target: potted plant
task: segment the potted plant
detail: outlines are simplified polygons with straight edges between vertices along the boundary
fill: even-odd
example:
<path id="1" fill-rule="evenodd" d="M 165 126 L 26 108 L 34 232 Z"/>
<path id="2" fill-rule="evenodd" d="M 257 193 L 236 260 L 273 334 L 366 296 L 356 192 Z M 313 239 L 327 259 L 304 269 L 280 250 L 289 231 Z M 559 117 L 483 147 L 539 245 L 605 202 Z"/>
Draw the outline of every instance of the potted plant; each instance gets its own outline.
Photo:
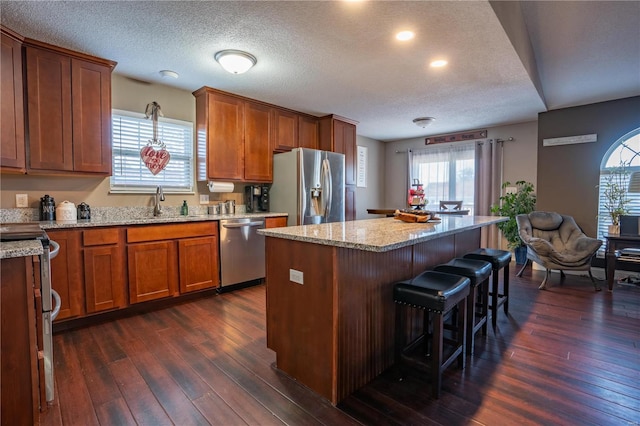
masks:
<path id="1" fill-rule="evenodd" d="M 519 235 L 516 219 L 517 214 L 527 214 L 535 210 L 536 198 L 533 184 L 525 181 L 518 181 L 515 183 L 516 191 L 507 193 L 499 198 L 499 204 L 491 206 L 491 212 L 498 215 L 508 217 L 508 221 L 498 223 L 497 226 L 500 230 L 507 241 L 509 249 L 514 250 L 517 265 L 526 263 L 526 248 Z M 513 185 L 507 181 L 502 184 L 503 190 Z"/>
<path id="2" fill-rule="evenodd" d="M 630 201 L 627 195 L 628 177 L 628 172 L 625 167 L 625 163 L 621 163 L 620 167 L 615 168 L 604 177 L 604 191 L 602 192 L 605 201 L 603 206 L 611 220 L 611 224 L 608 230 L 609 234 L 619 234 L 619 221 L 620 215 L 628 214 L 629 210 L 628 205 Z"/>

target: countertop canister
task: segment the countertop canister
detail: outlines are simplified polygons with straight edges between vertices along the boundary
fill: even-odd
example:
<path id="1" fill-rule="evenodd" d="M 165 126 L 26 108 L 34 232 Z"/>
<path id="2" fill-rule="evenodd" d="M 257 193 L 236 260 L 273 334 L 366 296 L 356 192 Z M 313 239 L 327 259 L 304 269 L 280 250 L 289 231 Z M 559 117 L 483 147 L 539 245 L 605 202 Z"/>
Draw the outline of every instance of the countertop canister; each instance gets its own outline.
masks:
<path id="1" fill-rule="evenodd" d="M 77 212 L 75 204 L 69 201 L 65 200 L 58 204 L 56 208 L 56 221 L 61 222 L 77 222 Z"/>

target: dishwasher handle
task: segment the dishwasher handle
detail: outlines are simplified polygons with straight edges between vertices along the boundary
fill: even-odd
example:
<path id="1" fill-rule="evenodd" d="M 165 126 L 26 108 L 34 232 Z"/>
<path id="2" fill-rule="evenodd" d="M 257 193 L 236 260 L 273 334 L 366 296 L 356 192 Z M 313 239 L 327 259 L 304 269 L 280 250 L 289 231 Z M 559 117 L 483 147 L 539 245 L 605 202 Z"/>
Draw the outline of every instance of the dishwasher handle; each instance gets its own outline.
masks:
<path id="1" fill-rule="evenodd" d="M 255 222 L 235 223 L 222 224 L 223 227 L 230 229 L 235 228 L 250 227 L 263 226 L 265 222 L 261 221 L 253 221 Z"/>

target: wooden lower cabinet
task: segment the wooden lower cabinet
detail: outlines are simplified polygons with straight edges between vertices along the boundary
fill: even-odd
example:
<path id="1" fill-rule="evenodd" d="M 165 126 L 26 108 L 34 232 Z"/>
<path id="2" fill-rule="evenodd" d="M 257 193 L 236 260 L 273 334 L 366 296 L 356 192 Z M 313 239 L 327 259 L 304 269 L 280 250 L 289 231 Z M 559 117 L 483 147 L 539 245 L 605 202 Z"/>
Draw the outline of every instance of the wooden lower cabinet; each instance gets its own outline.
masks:
<path id="1" fill-rule="evenodd" d="M 60 246 L 60 250 L 57 256 L 51 260 L 51 274 L 52 288 L 57 291 L 61 299 L 61 308 L 56 321 L 58 321 L 79 316 L 84 314 L 84 304 L 85 298 L 83 280 L 83 267 L 81 245 L 80 237 L 81 231 L 73 229 L 71 230 L 46 230 L 50 239 L 56 241 Z"/>
<path id="2" fill-rule="evenodd" d="M 115 309 L 126 306 L 125 290 L 126 286 L 125 263 L 125 254 L 123 240 L 123 231 L 119 228 L 113 227 L 111 228 L 93 229 L 83 231 L 85 306 L 87 313 L 92 313 Z"/>
<path id="3" fill-rule="evenodd" d="M 218 240 L 216 236 L 209 237 L 185 239 L 178 241 L 179 263 L 179 281 L 180 293 L 183 293 L 217 287 L 219 283 L 218 252 Z"/>
<path id="4" fill-rule="evenodd" d="M 265 219 L 265 228 L 269 228 L 286 227 L 287 225 L 287 220 L 288 220 L 287 216 L 283 216 L 279 217 L 269 217 Z"/>
<path id="5" fill-rule="evenodd" d="M 217 221 L 197 223 L 154 225 L 127 228 L 128 254 L 129 303 L 136 303 L 168 297 L 177 296 L 182 293 L 216 287 L 219 283 L 218 240 Z"/>
<path id="6" fill-rule="evenodd" d="M 176 294 L 178 279 L 176 244 L 174 240 L 148 243 L 132 244 L 127 247 L 128 261 L 129 300 L 131 304 L 172 296 Z"/>
<path id="7" fill-rule="evenodd" d="M 0 323 L 1 345 L 0 370 L 0 409 L 2 425 L 28 425 L 39 424 L 39 382 L 37 362 L 36 331 L 36 315 L 34 307 L 34 264 L 31 257 L 19 257 L 0 260 Z"/>
<path id="8" fill-rule="evenodd" d="M 219 287 L 218 222 L 207 222 L 92 228 L 81 228 L 62 230 L 48 229 L 49 237 L 60 244 L 60 253 L 52 261 L 52 287 L 59 292 L 62 300 L 61 311 L 56 321 L 74 319 L 89 315 L 126 308 L 130 305 L 159 299 L 175 297 L 192 292 Z"/>
<path id="9" fill-rule="evenodd" d="M 97 247 L 85 248 L 84 253 L 86 308 L 87 313 L 93 313 L 118 308 L 125 306 L 124 289 L 125 281 L 122 248 L 115 246 L 107 246 L 105 247 Z"/>

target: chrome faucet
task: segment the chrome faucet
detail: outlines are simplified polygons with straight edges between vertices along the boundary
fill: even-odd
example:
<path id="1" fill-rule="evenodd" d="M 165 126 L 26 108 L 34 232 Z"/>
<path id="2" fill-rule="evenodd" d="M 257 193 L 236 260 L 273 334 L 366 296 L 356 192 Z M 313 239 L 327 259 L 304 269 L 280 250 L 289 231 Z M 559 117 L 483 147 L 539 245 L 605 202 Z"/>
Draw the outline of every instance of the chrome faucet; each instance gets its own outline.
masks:
<path id="1" fill-rule="evenodd" d="M 165 199 L 163 191 L 162 186 L 157 186 L 157 187 L 154 199 L 155 203 L 154 210 L 154 216 L 159 216 L 162 212 L 161 208 L 160 201 L 165 201 Z"/>

